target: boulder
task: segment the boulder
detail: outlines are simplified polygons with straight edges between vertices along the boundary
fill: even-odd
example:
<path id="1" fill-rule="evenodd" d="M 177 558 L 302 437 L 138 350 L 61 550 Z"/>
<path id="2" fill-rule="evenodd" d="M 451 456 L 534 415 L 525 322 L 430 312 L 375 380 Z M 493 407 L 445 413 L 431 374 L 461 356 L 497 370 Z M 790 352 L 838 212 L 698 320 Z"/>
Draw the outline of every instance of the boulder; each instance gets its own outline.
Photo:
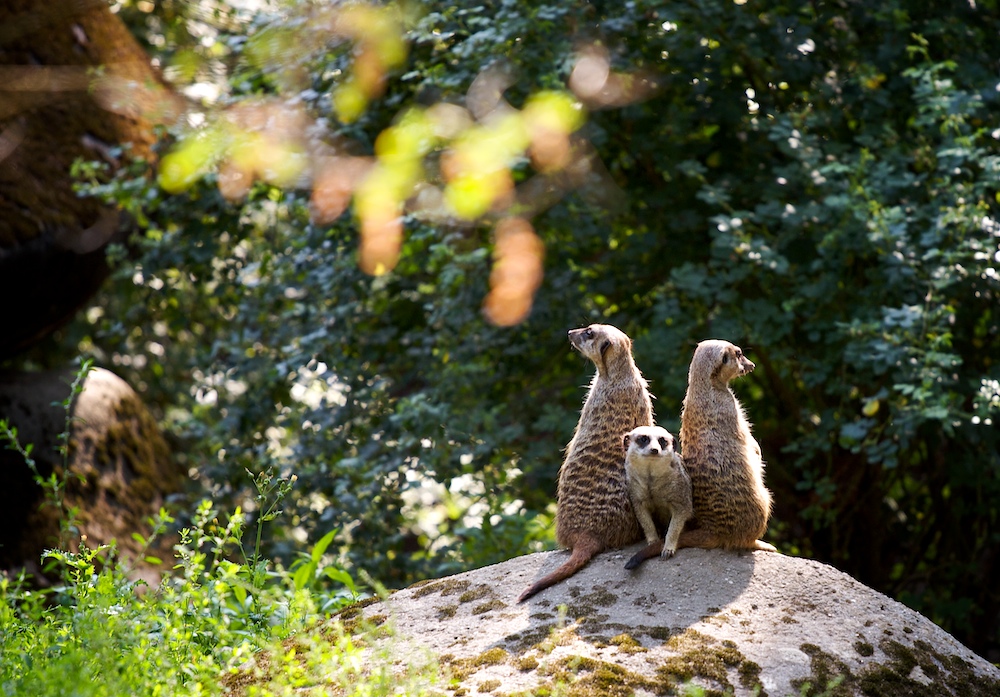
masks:
<path id="1" fill-rule="evenodd" d="M 53 473 L 66 484 L 61 508 L 50 504 L 21 455 L 10 449 L 0 449 L 0 468 L 5 484 L 0 489 L 0 569 L 23 567 L 34 570 L 44 549 L 67 545 L 74 549 L 77 537 L 61 541 L 60 521 L 68 509 L 76 509 L 76 529 L 93 546 L 115 540 L 119 550 L 129 557 L 143 552 L 132 533 L 149 534 L 147 519 L 157 513 L 166 495 L 182 488 L 184 478 L 154 420 L 134 390 L 123 379 L 104 369 L 93 369 L 85 379 L 82 391 L 72 405 L 68 456 L 64 458 L 58 451 L 59 435 L 65 431 L 67 414 L 61 404 L 68 398 L 73 375 L 55 373 L 24 373 L 0 375 L 0 416 L 16 428 L 21 446 L 34 445 L 31 455 L 41 476 L 48 477 Z"/>
<path id="2" fill-rule="evenodd" d="M 683 549 L 671 560 L 653 559 L 632 573 L 622 567 L 637 547 L 599 555 L 579 573 L 522 604 L 515 603 L 521 590 L 565 561 L 566 552 L 538 553 L 442 579 L 424 582 L 393 594 L 383 601 L 344 612 L 348 627 L 364 622 L 391 627 L 385 644 L 398 661 L 409 662 L 428 652 L 458 681 L 453 693 L 608 695 L 726 694 L 783 697 L 790 695 L 1000 695 L 1000 671 L 923 616 L 829 566 L 815 561 L 766 552 L 736 553 L 718 550 Z M 687 692 L 687 683 L 699 685 L 705 692 Z"/>

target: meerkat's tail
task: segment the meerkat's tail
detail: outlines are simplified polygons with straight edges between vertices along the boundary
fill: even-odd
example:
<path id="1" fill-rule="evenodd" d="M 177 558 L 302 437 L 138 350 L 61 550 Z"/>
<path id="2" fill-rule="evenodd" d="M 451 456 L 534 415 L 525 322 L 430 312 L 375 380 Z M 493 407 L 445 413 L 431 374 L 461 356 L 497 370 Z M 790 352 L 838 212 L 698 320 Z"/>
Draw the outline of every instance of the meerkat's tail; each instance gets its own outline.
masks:
<path id="1" fill-rule="evenodd" d="M 523 602 L 543 590 L 571 576 L 581 569 L 592 557 L 603 549 L 603 545 L 593 539 L 579 540 L 574 546 L 569 559 L 556 570 L 539 580 L 523 592 L 518 599 L 518 603 Z"/>
<path id="2" fill-rule="evenodd" d="M 665 541 L 661 540 L 650 544 L 640 550 L 629 559 L 624 568 L 628 570 L 632 570 L 642 564 L 645 560 L 660 555 Z"/>

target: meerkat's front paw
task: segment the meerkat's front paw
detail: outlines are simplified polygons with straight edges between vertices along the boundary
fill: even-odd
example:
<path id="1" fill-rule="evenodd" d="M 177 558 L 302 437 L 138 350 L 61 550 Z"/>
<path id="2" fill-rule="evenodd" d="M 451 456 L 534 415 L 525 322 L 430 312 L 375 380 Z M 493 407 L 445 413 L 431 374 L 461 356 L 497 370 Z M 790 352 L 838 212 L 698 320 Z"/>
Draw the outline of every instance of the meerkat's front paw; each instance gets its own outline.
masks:
<path id="1" fill-rule="evenodd" d="M 660 555 L 662 559 L 669 559 L 675 555 L 676 549 L 674 548 L 669 548 L 665 546 L 662 551 Z"/>

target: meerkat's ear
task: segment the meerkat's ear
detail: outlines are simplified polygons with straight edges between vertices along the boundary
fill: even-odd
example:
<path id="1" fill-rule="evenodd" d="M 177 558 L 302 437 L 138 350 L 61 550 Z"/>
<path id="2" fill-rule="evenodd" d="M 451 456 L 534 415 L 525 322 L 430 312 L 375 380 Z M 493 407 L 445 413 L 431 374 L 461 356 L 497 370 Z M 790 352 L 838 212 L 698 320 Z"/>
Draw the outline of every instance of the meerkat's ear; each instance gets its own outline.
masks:
<path id="1" fill-rule="evenodd" d="M 609 368 L 606 354 L 612 343 L 609 339 L 605 338 L 601 343 L 599 353 L 600 360 L 595 362 L 598 368 L 598 372 L 606 375 Z"/>
<path id="2" fill-rule="evenodd" d="M 626 453 L 627 451 L 629 446 L 630 440 L 630 434 L 626 433 L 623 438 L 623 449 Z"/>

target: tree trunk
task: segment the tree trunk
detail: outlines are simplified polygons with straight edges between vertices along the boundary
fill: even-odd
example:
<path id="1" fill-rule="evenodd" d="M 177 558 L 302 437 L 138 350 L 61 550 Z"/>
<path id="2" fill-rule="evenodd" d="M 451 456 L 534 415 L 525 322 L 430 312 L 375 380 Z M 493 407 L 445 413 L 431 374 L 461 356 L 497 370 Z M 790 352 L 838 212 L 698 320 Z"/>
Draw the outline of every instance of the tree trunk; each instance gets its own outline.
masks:
<path id="1" fill-rule="evenodd" d="M 149 158 L 157 105 L 171 105 L 172 98 L 151 67 L 149 59 L 119 18 L 102 1 L 84 0 L 42 4 L 33 0 L 0 0 L 0 294 L 5 306 L 4 329 L 0 334 L 0 360 L 13 356 L 71 318 L 95 292 L 109 271 L 104 257 L 106 244 L 125 236 L 118 212 L 75 194 L 69 168 L 76 159 L 116 161 L 112 148 L 128 141 L 134 154 Z"/>

